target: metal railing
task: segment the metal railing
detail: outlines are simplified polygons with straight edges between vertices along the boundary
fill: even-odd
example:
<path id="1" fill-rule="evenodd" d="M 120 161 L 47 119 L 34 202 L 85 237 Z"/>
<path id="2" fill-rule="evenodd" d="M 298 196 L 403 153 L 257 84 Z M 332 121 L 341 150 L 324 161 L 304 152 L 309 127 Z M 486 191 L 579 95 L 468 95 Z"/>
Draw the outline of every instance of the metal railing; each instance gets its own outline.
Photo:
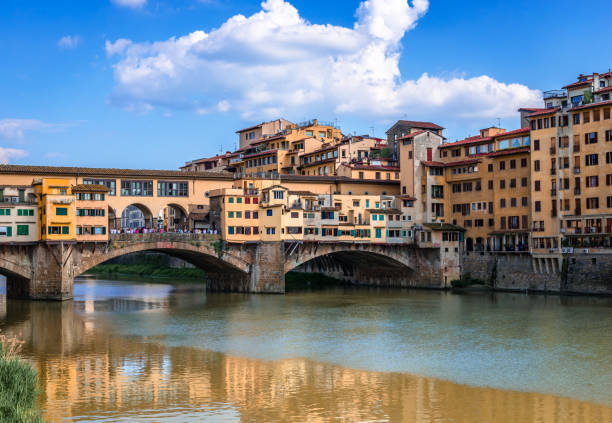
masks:
<path id="1" fill-rule="evenodd" d="M 544 100 L 554 98 L 560 98 L 567 97 L 567 91 L 565 90 L 551 90 L 543 92 L 543 98 Z"/>

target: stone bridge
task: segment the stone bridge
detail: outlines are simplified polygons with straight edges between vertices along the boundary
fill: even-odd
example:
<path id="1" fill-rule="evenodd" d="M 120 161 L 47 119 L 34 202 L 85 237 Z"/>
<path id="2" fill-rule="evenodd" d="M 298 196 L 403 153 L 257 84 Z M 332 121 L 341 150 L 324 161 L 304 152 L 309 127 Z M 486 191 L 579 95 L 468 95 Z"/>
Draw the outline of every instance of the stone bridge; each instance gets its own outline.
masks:
<path id="1" fill-rule="evenodd" d="M 416 249 L 409 245 L 338 242 L 263 242 L 239 244 L 226 243 L 216 235 L 163 233 L 146 234 L 125 234 L 111 235 L 108 243 L 50 243 L 0 244 L 0 274 L 7 276 L 7 296 L 11 298 L 49 299 L 63 300 L 72 298 L 74 278 L 86 272 L 93 267 L 116 257 L 143 251 L 156 251 L 180 258 L 206 271 L 206 282 L 208 290 L 257 293 L 285 293 L 285 274 L 290 271 L 321 273 L 341 279 L 347 283 L 380 286 L 439 288 L 443 286 L 440 262 L 439 249 Z"/>

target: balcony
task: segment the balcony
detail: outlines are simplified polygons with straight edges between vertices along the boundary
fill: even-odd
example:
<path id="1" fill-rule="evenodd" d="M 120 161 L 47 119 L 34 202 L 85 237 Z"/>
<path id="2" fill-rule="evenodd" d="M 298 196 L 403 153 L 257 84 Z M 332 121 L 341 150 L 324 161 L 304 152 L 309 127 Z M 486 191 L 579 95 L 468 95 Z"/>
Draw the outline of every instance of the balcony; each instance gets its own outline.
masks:
<path id="1" fill-rule="evenodd" d="M 574 171 L 573 169 L 574 174 L 580 174 L 580 167 L 574 167 Z"/>

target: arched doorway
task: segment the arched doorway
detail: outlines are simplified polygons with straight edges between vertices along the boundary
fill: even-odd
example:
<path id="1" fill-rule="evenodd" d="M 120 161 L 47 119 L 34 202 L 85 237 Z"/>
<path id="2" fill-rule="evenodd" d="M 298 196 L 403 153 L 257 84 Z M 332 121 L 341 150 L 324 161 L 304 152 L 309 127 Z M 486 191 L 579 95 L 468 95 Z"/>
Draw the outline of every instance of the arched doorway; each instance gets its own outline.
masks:
<path id="1" fill-rule="evenodd" d="M 144 205 L 136 203 L 128 206 L 123 210 L 119 219 L 120 223 L 119 226 L 121 230 L 132 230 L 142 228 L 156 228 L 156 222 L 150 209 Z"/>
<path id="2" fill-rule="evenodd" d="M 166 206 L 159 214 L 161 219 L 157 219 L 159 220 L 163 219 L 164 228 L 166 231 L 173 232 L 185 231 L 189 229 L 188 215 L 186 210 L 180 205 L 173 203 Z"/>

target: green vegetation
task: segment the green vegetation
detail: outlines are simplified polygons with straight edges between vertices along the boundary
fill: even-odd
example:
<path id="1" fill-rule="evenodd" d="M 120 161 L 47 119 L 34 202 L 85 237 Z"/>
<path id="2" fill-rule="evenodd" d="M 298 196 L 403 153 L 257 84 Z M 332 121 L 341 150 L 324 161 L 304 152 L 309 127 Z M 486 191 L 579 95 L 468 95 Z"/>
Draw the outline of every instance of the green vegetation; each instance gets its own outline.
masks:
<path id="1" fill-rule="evenodd" d="M 294 291 L 304 289 L 321 289 L 339 286 L 343 284 L 342 281 L 322 274 L 316 273 L 288 272 L 285 276 L 285 287 L 286 291 Z"/>
<path id="2" fill-rule="evenodd" d="M 589 90 L 585 90 L 584 92 L 583 99 L 583 103 L 585 104 L 589 104 L 593 102 L 594 100 L 594 94 Z"/>
<path id="3" fill-rule="evenodd" d="M 470 273 L 466 273 L 461 279 L 456 279 L 451 281 L 451 288 L 464 288 L 476 285 L 483 285 L 488 286 L 486 282 L 480 279 L 471 277 Z"/>
<path id="4" fill-rule="evenodd" d="M 37 407 L 36 402 L 39 392 L 36 371 L 27 363 L 17 357 L 23 343 L 14 338 L 9 338 L 4 335 L 0 335 L 0 421 L 10 423 L 33 423 L 44 422 Z"/>
<path id="5" fill-rule="evenodd" d="M 149 263 L 141 263 L 137 264 L 101 264 L 93 268 L 87 272 L 95 275 L 130 276 L 142 277 L 161 278 L 190 279 L 205 280 L 206 275 L 204 270 L 197 268 L 175 268 L 164 265 Z"/>
<path id="6" fill-rule="evenodd" d="M 220 257 L 222 254 L 224 250 L 224 243 L 220 238 L 212 243 L 212 246 L 214 250 L 218 257 Z"/>

